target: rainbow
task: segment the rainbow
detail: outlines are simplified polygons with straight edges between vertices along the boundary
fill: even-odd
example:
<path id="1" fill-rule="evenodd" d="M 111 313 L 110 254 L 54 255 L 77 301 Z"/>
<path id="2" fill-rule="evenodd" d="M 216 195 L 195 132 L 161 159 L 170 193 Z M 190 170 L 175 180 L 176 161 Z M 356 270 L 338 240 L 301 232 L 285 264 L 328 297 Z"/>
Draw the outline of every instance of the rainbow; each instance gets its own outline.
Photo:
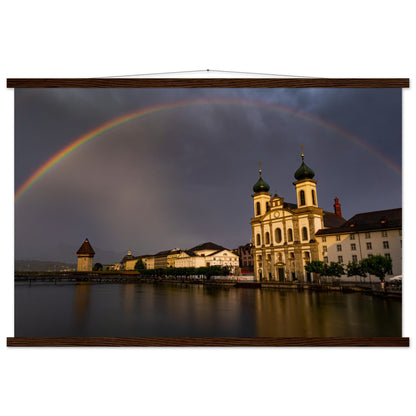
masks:
<path id="1" fill-rule="evenodd" d="M 15 201 L 19 200 L 24 193 L 61 160 L 73 152 L 81 146 L 108 131 L 136 119 L 163 111 L 190 106 L 216 104 L 247 106 L 254 106 L 291 115 L 321 126 L 334 132 L 344 137 L 369 152 L 373 154 L 381 161 L 401 177 L 401 168 L 393 163 L 378 150 L 368 144 L 358 137 L 330 123 L 316 117 L 278 105 L 253 100 L 245 99 L 215 98 L 205 98 L 203 99 L 195 99 L 176 102 L 154 106 L 139 110 L 117 118 L 97 127 L 78 138 L 66 146 L 48 160 L 33 173 L 18 189 L 15 194 Z"/>

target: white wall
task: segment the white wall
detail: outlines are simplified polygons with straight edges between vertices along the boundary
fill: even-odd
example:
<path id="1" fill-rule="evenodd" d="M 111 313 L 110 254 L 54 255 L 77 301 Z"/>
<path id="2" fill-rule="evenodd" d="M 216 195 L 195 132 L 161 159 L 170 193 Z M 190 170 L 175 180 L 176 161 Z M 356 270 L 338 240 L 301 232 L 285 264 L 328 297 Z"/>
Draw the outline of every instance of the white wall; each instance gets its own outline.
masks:
<path id="1" fill-rule="evenodd" d="M 326 235 L 326 242 L 322 242 L 322 236 L 318 236 L 317 239 L 319 241 L 320 251 L 319 249 L 321 260 L 326 255 L 329 262 L 333 261 L 337 263 L 339 255 L 343 257 L 342 263 L 347 264 L 352 260 L 352 255 L 357 255 L 357 261 L 366 258 L 370 255 L 385 255 L 389 253 L 392 259 L 393 269 L 393 273 L 391 276 L 402 274 L 402 258 L 401 239 L 402 241 L 401 231 L 397 230 L 387 230 L 387 237 L 383 237 L 381 231 L 376 231 L 370 232 L 370 238 L 366 238 L 366 233 L 355 233 L 355 239 L 351 241 L 350 234 L 344 234 L 340 236 L 341 240 L 337 242 L 336 235 Z M 383 244 L 384 240 L 388 242 L 390 248 L 384 248 Z M 323 254 L 323 246 L 327 246 L 328 252 Z M 380 281 L 375 276 L 371 276 L 372 281 Z M 352 250 L 351 244 L 355 244 L 357 250 Z M 367 249 L 367 243 L 371 243 L 371 249 Z M 341 251 L 336 250 L 339 244 L 341 247 Z"/>
<path id="2" fill-rule="evenodd" d="M 128 2 L 120 0 L 114 8 L 94 0 L 89 2 L 74 0 L 70 7 L 55 1 L 36 2 L 4 2 L 1 39 L 7 39 L 2 50 L 1 78 L 4 82 L 1 97 L 4 162 L 0 176 L 3 194 L 8 201 L 3 206 L 2 248 L 6 276 L 13 276 L 13 174 L 13 92 L 4 88 L 6 77 L 87 77 L 211 68 L 241 71 L 332 77 L 409 77 L 415 81 L 414 48 L 414 15 L 409 1 L 382 2 L 335 2 L 326 0 L 286 2 L 276 1 L 243 2 L 214 0 L 208 4 L 180 0 L 173 2 Z M 410 376 L 416 372 L 414 350 L 389 348 L 283 348 L 240 348 L 136 349 L 82 348 L 6 349 L 4 340 L 1 347 L 4 355 L 2 372 L 10 387 L 1 404 L 12 414 L 55 415 L 58 406 L 64 415 L 86 412 L 107 415 L 130 412 L 132 407 L 145 414 L 179 413 L 192 416 L 197 408 L 202 416 L 216 413 L 245 415 L 265 414 L 275 407 L 278 398 L 281 413 L 329 416 L 337 412 L 340 416 L 375 413 L 379 416 L 415 413 L 414 387 Z M 404 206 L 411 207 L 414 202 L 409 186 L 416 148 L 416 123 L 416 94 L 414 88 L 403 93 L 405 151 L 403 155 L 405 170 Z M 13 279 L 2 279 L 1 324 L 3 338 L 13 335 Z M 412 293 L 416 293 L 416 280 L 407 278 L 403 306 L 403 332 L 414 341 L 416 308 Z M 415 234 L 416 225 L 410 214 L 404 219 L 408 244 L 404 246 L 408 275 L 412 275 L 411 259 L 414 249 L 408 237 Z M 241 385 L 250 385 L 250 392 L 239 402 L 229 390 L 239 393 Z M 206 392 L 215 385 L 216 400 L 206 401 Z M 76 399 L 68 400 L 68 393 L 75 384 L 78 388 Z M 79 378 L 79 368 L 88 368 L 89 377 Z M 284 352 L 284 360 L 275 360 L 278 352 Z M 111 395 L 105 394 L 112 379 Z M 324 392 L 319 395 L 317 386 L 323 386 Z M 345 401 L 346 392 L 355 397 Z M 184 385 L 187 391 L 187 399 L 183 400 Z M 43 393 L 48 385 L 48 401 Z"/>

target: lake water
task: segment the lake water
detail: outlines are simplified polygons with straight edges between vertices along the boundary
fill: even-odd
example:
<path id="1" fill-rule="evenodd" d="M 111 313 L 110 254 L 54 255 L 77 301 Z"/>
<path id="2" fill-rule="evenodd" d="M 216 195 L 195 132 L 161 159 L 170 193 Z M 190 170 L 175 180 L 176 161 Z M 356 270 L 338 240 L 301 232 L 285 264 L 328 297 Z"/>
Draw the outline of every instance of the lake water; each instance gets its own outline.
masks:
<path id="1" fill-rule="evenodd" d="M 263 336 L 284 337 L 374 337 L 401 336 L 402 318 L 401 301 L 357 294 L 282 291 L 263 289 L 240 289 L 191 285 L 187 286 L 164 284 L 128 283 L 123 284 L 59 283 L 18 283 L 15 287 L 15 337 L 83 337 L 88 336 L 107 337 L 259 337 Z"/>

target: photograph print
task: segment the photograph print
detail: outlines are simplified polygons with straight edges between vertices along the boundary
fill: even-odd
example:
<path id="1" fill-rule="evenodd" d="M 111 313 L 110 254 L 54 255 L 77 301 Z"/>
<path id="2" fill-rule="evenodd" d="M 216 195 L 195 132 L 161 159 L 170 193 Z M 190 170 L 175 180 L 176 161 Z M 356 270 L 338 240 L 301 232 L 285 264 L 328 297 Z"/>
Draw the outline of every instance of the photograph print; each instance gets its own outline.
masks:
<path id="1" fill-rule="evenodd" d="M 15 88 L 15 337 L 402 337 L 402 90 L 398 88 Z"/>

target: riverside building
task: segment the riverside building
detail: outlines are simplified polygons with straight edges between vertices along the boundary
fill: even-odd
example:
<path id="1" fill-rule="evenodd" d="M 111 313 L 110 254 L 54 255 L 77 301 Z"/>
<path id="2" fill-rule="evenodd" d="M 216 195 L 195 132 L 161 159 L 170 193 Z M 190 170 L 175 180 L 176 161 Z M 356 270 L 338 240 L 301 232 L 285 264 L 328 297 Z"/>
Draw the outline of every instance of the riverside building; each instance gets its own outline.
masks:
<path id="1" fill-rule="evenodd" d="M 188 250 L 182 251 L 175 260 L 175 267 L 198 267 L 221 266 L 226 266 L 230 268 L 231 273 L 235 273 L 236 269 L 239 265 L 239 256 L 235 254 L 230 250 L 211 242 L 207 242 L 194 247 Z"/>
<path id="2" fill-rule="evenodd" d="M 382 255 L 392 259 L 392 270 L 391 275 L 402 275 L 402 208 L 394 209 L 362 213 L 354 216 L 339 227 L 324 229 L 319 230 L 316 234 L 316 238 L 320 247 L 322 258 L 326 263 L 333 262 L 338 262 L 346 264 L 349 262 L 358 262 L 363 259 L 376 255 Z"/>
<path id="3" fill-rule="evenodd" d="M 394 274 L 401 274 L 401 209 L 373 212 L 358 214 L 347 221 L 342 217 L 340 201 L 335 197 L 334 212 L 324 211 L 318 204 L 317 182 L 314 171 L 306 165 L 302 154 L 302 164 L 294 173 L 297 204 L 285 202 L 283 197 L 269 193 L 270 186 L 263 180 L 261 168 L 259 171 L 259 179 L 253 187 L 253 200 L 254 216 L 251 221 L 253 248 L 254 273 L 256 280 L 268 280 L 312 282 L 315 277 L 305 271 L 305 266 L 309 261 L 317 260 L 329 262 L 334 261 L 346 264 L 350 261 L 357 261 L 374 254 L 381 254 L 392 258 Z"/>
<path id="4" fill-rule="evenodd" d="M 120 263 L 124 270 L 134 270 L 136 264 L 138 260 L 142 260 L 146 269 L 165 269 L 175 267 L 195 267 L 226 266 L 230 268 L 231 273 L 235 273 L 239 265 L 239 257 L 230 250 L 211 242 L 207 242 L 198 245 L 187 250 L 183 250 L 176 248 L 170 250 L 162 251 L 154 255 L 133 256 L 130 249 Z"/>
<path id="5" fill-rule="evenodd" d="M 239 246 L 236 250 L 239 257 L 239 264 L 240 268 L 247 270 L 253 270 L 254 265 L 252 251 L 252 243 L 247 243 L 249 244 Z"/>

